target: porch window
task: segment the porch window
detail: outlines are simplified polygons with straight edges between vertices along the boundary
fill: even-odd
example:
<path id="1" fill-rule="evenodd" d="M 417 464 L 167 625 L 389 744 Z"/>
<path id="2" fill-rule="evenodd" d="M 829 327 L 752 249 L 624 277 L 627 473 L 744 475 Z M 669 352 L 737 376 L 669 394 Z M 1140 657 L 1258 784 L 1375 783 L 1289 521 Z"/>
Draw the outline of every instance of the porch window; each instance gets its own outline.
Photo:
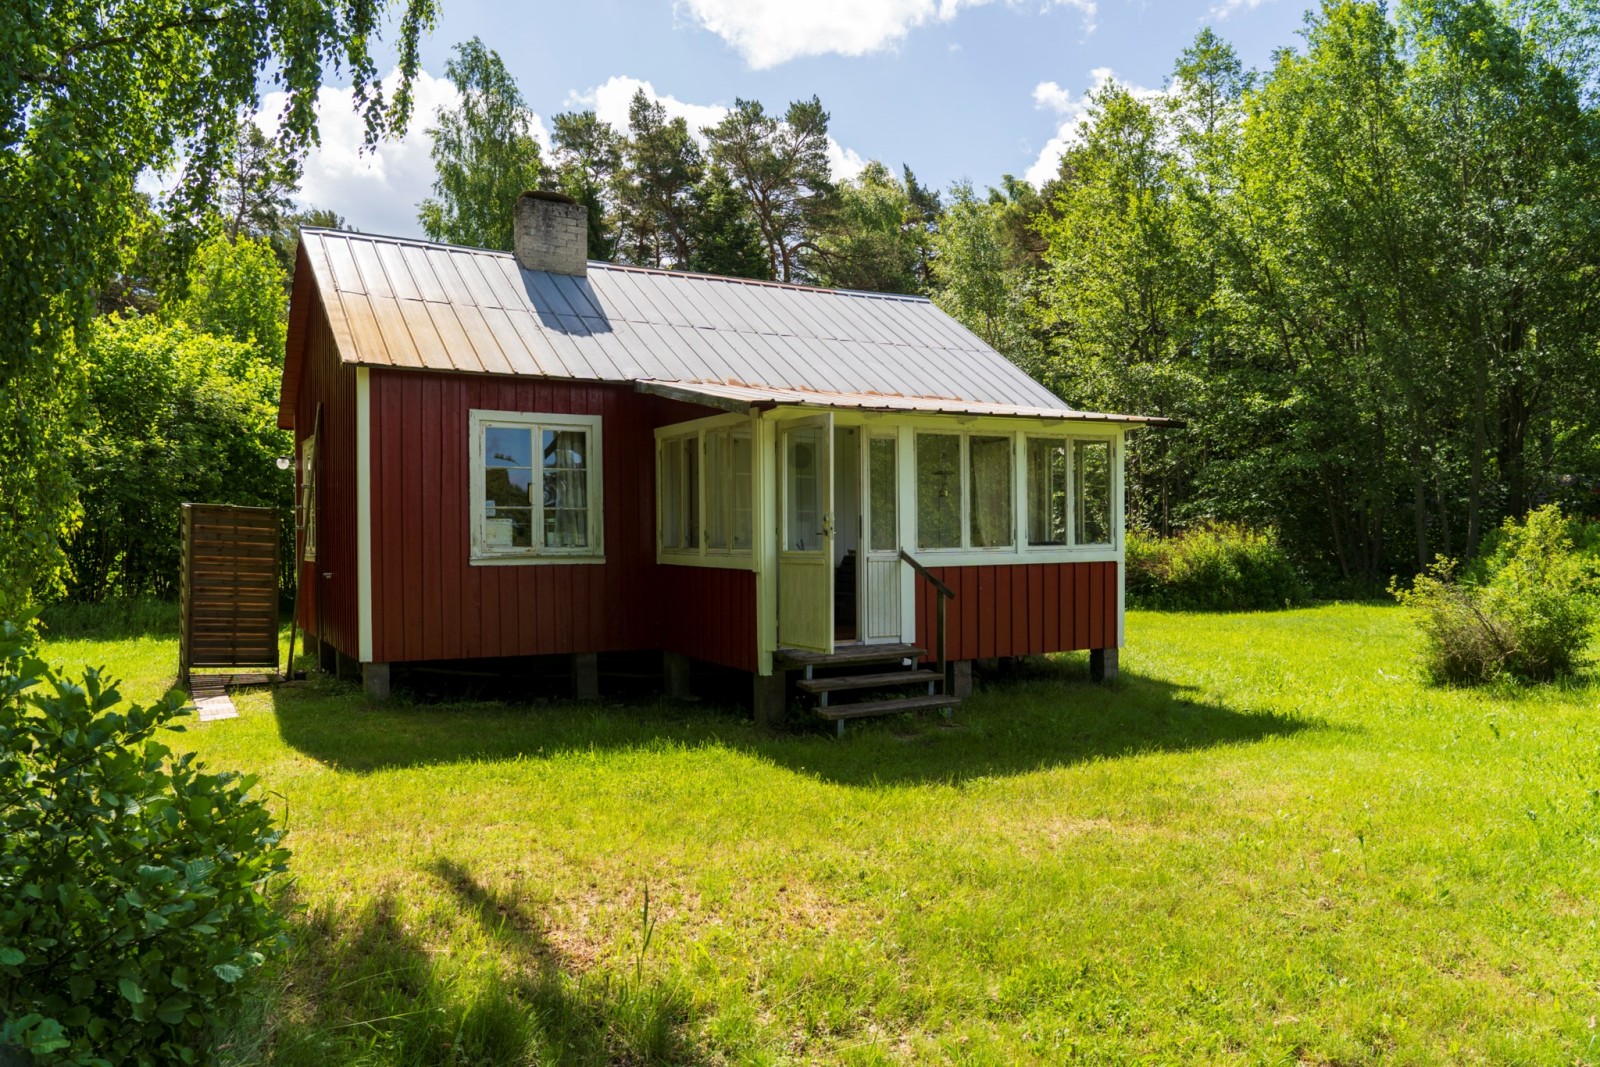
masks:
<path id="1" fill-rule="evenodd" d="M 473 519 L 472 557 L 481 561 L 511 561 L 550 557 L 600 557 L 601 518 L 599 417 L 473 410 L 470 417 L 472 463 L 471 486 Z"/>
<path id="2" fill-rule="evenodd" d="M 954 434 L 918 433 L 916 437 L 918 547 L 923 549 L 961 548 L 962 483 L 961 436 Z"/>
<path id="3" fill-rule="evenodd" d="M 1009 436 L 973 436 L 968 439 L 970 501 L 969 546 L 975 548 L 1011 547 L 1014 543 L 1012 474 L 1013 456 L 1013 439 Z"/>
<path id="4" fill-rule="evenodd" d="M 1108 547 L 1114 543 L 1112 520 L 1112 446 L 1109 440 L 1027 438 L 1027 459 L 1028 545 L 1033 546 L 1061 546 Z"/>
<path id="5" fill-rule="evenodd" d="M 1112 541 L 1111 516 L 1111 447 L 1109 441 L 1079 441 L 1075 443 L 1074 463 L 1075 543 L 1079 545 L 1110 545 Z"/>
<path id="6" fill-rule="evenodd" d="M 897 514 L 898 492 L 897 467 L 897 441 L 894 437 L 872 436 L 868 438 L 869 456 L 869 488 L 870 548 L 874 551 L 895 551 L 899 545 Z"/>
<path id="7" fill-rule="evenodd" d="M 752 433 L 747 425 L 691 431 L 658 439 L 658 538 L 663 552 L 704 558 L 708 556 L 748 556 L 754 541 L 753 450 Z"/>

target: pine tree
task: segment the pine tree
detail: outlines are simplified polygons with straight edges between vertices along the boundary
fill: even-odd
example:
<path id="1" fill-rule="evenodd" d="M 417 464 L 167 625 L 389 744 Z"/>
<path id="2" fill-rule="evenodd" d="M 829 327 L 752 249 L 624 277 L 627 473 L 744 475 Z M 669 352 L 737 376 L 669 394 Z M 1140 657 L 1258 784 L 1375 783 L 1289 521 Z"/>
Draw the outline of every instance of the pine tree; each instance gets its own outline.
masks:
<path id="1" fill-rule="evenodd" d="M 693 191 L 691 198 L 694 211 L 692 226 L 692 244 L 687 265 L 690 270 L 726 276 L 768 279 L 772 277 L 770 262 L 747 201 L 723 167 L 713 165 Z"/>

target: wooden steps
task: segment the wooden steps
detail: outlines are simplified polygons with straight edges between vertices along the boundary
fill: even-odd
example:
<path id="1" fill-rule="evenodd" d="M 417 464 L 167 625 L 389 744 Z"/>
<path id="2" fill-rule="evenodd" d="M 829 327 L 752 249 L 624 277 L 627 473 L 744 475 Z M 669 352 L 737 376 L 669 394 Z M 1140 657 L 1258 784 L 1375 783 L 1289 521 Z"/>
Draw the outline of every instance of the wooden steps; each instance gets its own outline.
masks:
<path id="1" fill-rule="evenodd" d="M 861 689 L 892 688 L 916 682 L 937 684 L 939 676 L 934 670 L 905 670 L 871 674 L 803 679 L 796 683 L 800 690 L 811 694 L 837 692 Z"/>
<path id="2" fill-rule="evenodd" d="M 846 720 L 903 713 L 908 712 L 952 709 L 959 704 L 959 698 L 937 695 L 854 703 L 816 708 L 816 713 L 825 720 L 842 723 Z"/>
<path id="3" fill-rule="evenodd" d="M 775 655 L 775 666 L 782 670 L 802 670 L 805 676 L 795 682 L 797 690 L 813 698 L 812 710 L 823 720 L 834 723 L 841 737 L 849 720 L 911 712 L 940 711 L 948 717 L 960 699 L 944 694 L 940 673 L 918 667 L 927 650 L 910 644 L 840 645 L 832 655 L 782 648 Z"/>

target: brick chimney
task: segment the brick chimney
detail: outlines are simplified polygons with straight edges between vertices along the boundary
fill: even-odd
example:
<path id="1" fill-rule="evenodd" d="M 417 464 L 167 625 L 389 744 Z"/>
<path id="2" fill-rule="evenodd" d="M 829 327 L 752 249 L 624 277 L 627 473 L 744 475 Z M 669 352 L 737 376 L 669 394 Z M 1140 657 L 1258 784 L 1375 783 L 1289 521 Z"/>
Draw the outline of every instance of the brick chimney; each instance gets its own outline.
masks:
<path id="1" fill-rule="evenodd" d="M 514 245 L 516 258 L 524 269 L 557 273 L 581 277 L 586 276 L 588 215 L 586 207 L 561 193 L 546 191 L 530 191 L 520 195 L 514 207 Z"/>

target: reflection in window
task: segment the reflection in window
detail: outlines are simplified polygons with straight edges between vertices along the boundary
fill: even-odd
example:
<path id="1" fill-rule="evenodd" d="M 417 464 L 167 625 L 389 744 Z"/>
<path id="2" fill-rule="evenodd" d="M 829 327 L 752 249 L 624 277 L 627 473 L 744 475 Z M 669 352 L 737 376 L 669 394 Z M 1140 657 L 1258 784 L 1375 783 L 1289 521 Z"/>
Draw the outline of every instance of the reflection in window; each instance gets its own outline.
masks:
<path id="1" fill-rule="evenodd" d="M 785 544 L 789 551 L 819 551 L 824 544 L 821 457 L 823 453 L 822 429 L 814 427 L 788 430 L 784 435 L 786 455 L 786 512 L 788 519 Z"/>
<path id="2" fill-rule="evenodd" d="M 734 431 L 731 438 L 733 487 L 731 509 L 732 548 L 737 551 L 749 551 L 753 543 L 753 452 L 752 437 L 749 429 L 739 429 Z"/>
<path id="3" fill-rule="evenodd" d="M 1012 438 L 1008 436 L 974 436 L 969 437 L 970 489 L 970 548 L 1006 547 L 1013 544 Z"/>
<path id="4" fill-rule="evenodd" d="M 961 439 L 958 435 L 942 434 L 916 434 L 918 546 L 923 549 L 956 548 L 961 547 Z"/>
<path id="5" fill-rule="evenodd" d="M 1109 441 L 1079 441 L 1075 443 L 1074 464 L 1075 545 L 1110 545 L 1112 541 L 1111 516 L 1111 447 Z"/>
<path id="6" fill-rule="evenodd" d="M 575 426 L 572 416 L 503 416 L 495 422 L 473 415 L 479 438 L 483 466 L 474 474 L 474 507 L 480 524 L 474 550 L 487 555 L 543 552 L 579 554 L 595 548 L 597 524 L 593 463 L 596 445 L 592 420 Z"/>
<path id="7" fill-rule="evenodd" d="M 582 430 L 547 430 L 543 430 L 543 496 L 544 546 L 552 548 L 583 548 L 588 546 L 588 434 Z"/>
<path id="8" fill-rule="evenodd" d="M 1036 546 L 1067 545 L 1067 443 L 1063 440 L 1028 438 L 1028 544 Z"/>
<path id="9" fill-rule="evenodd" d="M 706 475 L 706 548 L 713 550 L 726 550 L 729 545 L 729 493 L 731 489 L 730 436 L 728 431 L 707 431 L 704 442 Z"/>
<path id="10" fill-rule="evenodd" d="M 875 551 L 894 551 L 898 548 L 896 456 L 897 441 L 890 437 L 870 437 L 869 442 L 869 480 L 870 548 Z"/>

